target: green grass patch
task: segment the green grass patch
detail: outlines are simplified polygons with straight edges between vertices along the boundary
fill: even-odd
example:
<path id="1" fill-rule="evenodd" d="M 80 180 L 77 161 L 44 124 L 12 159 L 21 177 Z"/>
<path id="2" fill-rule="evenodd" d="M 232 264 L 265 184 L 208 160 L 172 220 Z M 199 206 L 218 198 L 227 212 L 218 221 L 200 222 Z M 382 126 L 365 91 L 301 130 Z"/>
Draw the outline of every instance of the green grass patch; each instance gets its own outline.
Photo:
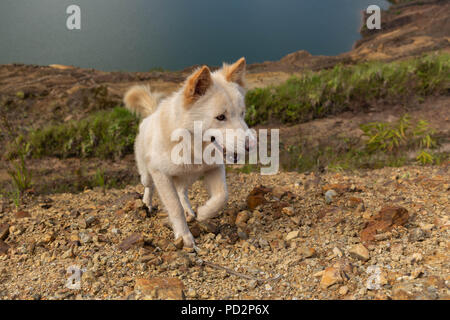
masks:
<path id="1" fill-rule="evenodd" d="M 300 172 L 311 171 L 321 171 L 325 169 L 338 172 L 347 170 L 368 169 L 376 169 L 384 167 L 398 167 L 408 164 L 418 164 L 422 165 L 439 164 L 448 159 L 448 153 L 439 152 L 440 139 L 425 120 L 414 121 L 406 114 L 397 121 L 393 122 L 373 122 L 361 125 L 363 133 L 361 137 L 348 138 L 340 136 L 328 137 L 322 141 L 318 141 L 313 137 L 303 139 L 301 144 L 287 146 L 283 146 L 280 151 L 282 167 L 287 170 L 295 170 Z"/>
<path id="2" fill-rule="evenodd" d="M 367 109 L 380 103 L 393 104 L 405 103 L 414 98 L 418 99 L 435 94 L 448 94 L 450 87 L 450 54 L 444 53 L 427 55 L 417 58 L 389 63 L 381 62 L 371 62 L 361 63 L 351 66 L 336 65 L 334 68 L 317 72 L 308 72 L 300 77 L 293 77 L 280 85 L 254 89 L 249 91 L 246 96 L 247 112 L 247 121 L 249 125 L 272 123 L 299 123 L 350 110 L 362 110 Z"/>
<path id="3" fill-rule="evenodd" d="M 123 156 L 132 153 L 135 137 L 137 133 L 139 121 L 137 117 L 124 108 L 117 107 L 110 111 L 99 111 L 79 121 L 72 121 L 62 124 L 51 125 L 31 132 L 25 137 L 22 136 L 18 139 L 24 139 L 28 145 L 29 155 L 36 158 L 51 156 L 60 158 L 75 157 L 87 158 L 88 157 L 95 157 L 106 159 Z"/>

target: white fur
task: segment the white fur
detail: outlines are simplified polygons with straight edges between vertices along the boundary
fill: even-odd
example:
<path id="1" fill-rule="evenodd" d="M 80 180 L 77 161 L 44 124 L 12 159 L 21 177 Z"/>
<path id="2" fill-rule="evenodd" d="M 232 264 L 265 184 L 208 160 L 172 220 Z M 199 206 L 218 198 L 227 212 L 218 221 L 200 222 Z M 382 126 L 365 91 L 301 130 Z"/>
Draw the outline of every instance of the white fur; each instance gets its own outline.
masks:
<path id="1" fill-rule="evenodd" d="M 245 91 L 241 86 L 244 82 L 245 72 L 245 58 L 232 65 L 225 65 L 221 70 L 211 73 L 206 66 L 191 75 L 181 89 L 155 106 L 156 99 L 151 97 L 150 91 L 141 87 L 133 87 L 127 93 L 124 100 L 128 109 L 146 116 L 140 125 L 135 144 L 135 155 L 141 181 L 145 188 L 143 201 L 151 209 L 154 185 L 158 191 L 161 200 L 168 212 L 169 218 L 176 238 L 182 237 L 185 246 L 192 247 L 196 244 L 186 222 L 186 217 L 191 218 L 196 217 L 199 222 L 216 216 L 226 203 L 228 198 L 225 176 L 225 168 L 223 164 L 208 165 L 204 163 L 188 165 L 184 164 L 178 165 L 171 162 L 171 151 L 175 143 L 171 139 L 171 134 L 175 129 L 182 128 L 192 131 L 194 121 L 203 121 L 203 130 L 210 128 L 216 128 L 224 132 L 228 129 L 248 129 L 244 119 L 245 105 L 244 101 Z M 188 189 L 200 176 L 204 176 L 204 181 L 209 192 L 210 198 L 204 205 L 199 208 L 197 216 L 191 207 L 187 194 Z M 226 121 L 217 121 L 216 116 L 226 114 Z M 227 143 L 223 141 L 216 141 L 226 147 Z M 237 137 L 242 140 L 246 137 Z"/>

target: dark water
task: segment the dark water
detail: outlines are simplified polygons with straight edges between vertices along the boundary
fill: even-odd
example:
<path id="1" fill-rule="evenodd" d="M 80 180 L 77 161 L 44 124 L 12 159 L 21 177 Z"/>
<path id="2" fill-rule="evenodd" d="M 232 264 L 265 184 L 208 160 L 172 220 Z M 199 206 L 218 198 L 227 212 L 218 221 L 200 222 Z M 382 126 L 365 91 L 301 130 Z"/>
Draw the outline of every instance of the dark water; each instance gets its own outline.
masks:
<path id="1" fill-rule="evenodd" d="M 0 0 L 0 64 L 13 62 L 44 65 L 61 64 L 105 70 L 147 71 L 153 68 L 180 69 L 195 64 L 219 65 L 223 61 L 232 61 L 245 55 L 249 63 L 277 60 L 288 53 L 303 49 L 315 54 L 334 55 L 350 50 L 354 42 L 360 38 L 361 12 L 371 4 L 376 4 L 383 8 L 388 8 L 387 1 L 382 0 L 94 0 Z M 66 27 L 66 7 L 75 3 L 81 7 L 81 30 L 68 31 Z"/>

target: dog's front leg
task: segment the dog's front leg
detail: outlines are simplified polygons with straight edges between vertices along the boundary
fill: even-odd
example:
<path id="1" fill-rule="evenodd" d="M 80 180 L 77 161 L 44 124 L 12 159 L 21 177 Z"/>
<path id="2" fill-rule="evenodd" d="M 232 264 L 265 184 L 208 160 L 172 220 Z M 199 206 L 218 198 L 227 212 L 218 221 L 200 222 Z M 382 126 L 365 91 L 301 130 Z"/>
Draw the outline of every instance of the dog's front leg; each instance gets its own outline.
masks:
<path id="1" fill-rule="evenodd" d="M 184 211 L 182 206 L 172 179 L 171 177 L 164 174 L 158 171 L 151 172 L 154 184 L 162 201 L 168 212 L 170 222 L 171 222 L 176 239 L 181 236 L 186 247 L 195 247 L 194 239 L 188 227 L 185 216 Z"/>
<path id="2" fill-rule="evenodd" d="M 204 179 L 210 198 L 203 206 L 198 209 L 197 220 L 202 221 L 212 218 L 218 214 L 219 212 L 225 205 L 228 200 L 228 195 L 226 182 L 225 175 L 225 168 L 223 165 L 218 167 L 207 172 Z"/>

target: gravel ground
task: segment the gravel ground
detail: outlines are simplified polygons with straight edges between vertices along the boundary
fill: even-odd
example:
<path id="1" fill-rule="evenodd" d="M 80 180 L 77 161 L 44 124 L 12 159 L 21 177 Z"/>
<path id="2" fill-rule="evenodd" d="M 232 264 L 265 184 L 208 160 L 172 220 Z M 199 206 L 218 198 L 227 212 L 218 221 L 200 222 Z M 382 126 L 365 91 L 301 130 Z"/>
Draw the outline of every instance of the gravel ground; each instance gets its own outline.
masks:
<path id="1" fill-rule="evenodd" d="M 0 208 L 0 299 L 313 299 L 450 299 L 449 205 L 450 187 L 449 164 L 437 167 L 417 167 L 387 168 L 365 172 L 312 174 L 282 173 L 272 176 L 229 172 L 227 178 L 230 194 L 229 204 L 219 217 L 202 226 L 192 221 L 191 227 L 199 248 L 197 252 L 182 247 L 168 228 L 166 214 L 162 208 L 150 212 L 143 207 L 140 197 L 143 190 L 142 186 L 130 186 L 121 190 L 87 190 L 80 194 L 59 194 L 31 199 L 18 213 L 4 203 Z M 190 195 L 194 207 L 204 202 L 207 196 L 201 181 L 193 185 Z"/>

